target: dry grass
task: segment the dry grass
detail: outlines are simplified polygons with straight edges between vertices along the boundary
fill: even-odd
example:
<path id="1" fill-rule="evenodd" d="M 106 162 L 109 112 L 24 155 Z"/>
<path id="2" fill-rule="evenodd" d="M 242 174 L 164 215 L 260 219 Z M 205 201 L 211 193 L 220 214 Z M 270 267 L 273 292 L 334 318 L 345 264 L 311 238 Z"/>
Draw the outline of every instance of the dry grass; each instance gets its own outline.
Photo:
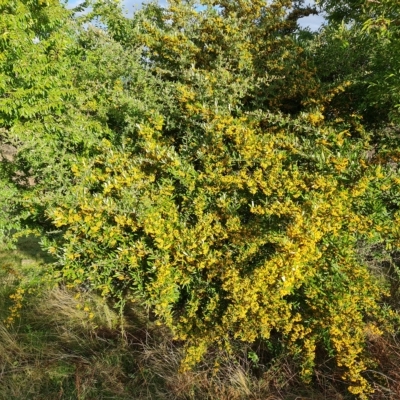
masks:
<path id="1" fill-rule="evenodd" d="M 4 251 L 0 253 L 0 261 L 2 268 L 0 278 L 0 399 L 107 399 L 130 399 L 129 384 L 126 369 L 133 360 L 126 345 L 126 341 L 120 332 L 121 320 L 113 309 L 97 296 L 71 292 L 59 287 L 52 287 L 45 281 L 45 258 L 41 253 L 33 237 L 21 243 L 16 251 Z M 25 300 L 19 316 L 9 327 L 4 322 L 12 306 L 12 302 L 9 297 L 21 284 L 25 289 Z"/>
<path id="2" fill-rule="evenodd" d="M 34 304 L 29 303 L 21 313 L 21 318 L 8 328 L 0 323 L 0 363 L 2 367 L 0 377 L 0 398 L 25 399 L 104 399 L 130 399 L 134 394 L 133 380 L 128 376 L 129 367 L 134 365 L 134 352 L 131 352 L 126 339 L 120 332 L 121 323 L 117 313 L 111 309 L 99 298 L 88 296 L 77 299 L 75 294 L 60 288 L 53 288 L 30 300 L 36 300 Z M 98 312 L 95 317 L 90 318 L 85 308 L 88 304 L 97 310 L 107 310 L 103 313 Z"/>
<path id="3" fill-rule="evenodd" d="M 371 380 L 373 380 L 375 392 L 373 398 L 375 400 L 396 400 L 400 399 L 400 342 L 397 336 L 388 337 L 379 337 L 370 341 L 368 350 L 374 357 L 377 361 L 377 367 L 373 370 L 369 370 L 368 374 Z"/>

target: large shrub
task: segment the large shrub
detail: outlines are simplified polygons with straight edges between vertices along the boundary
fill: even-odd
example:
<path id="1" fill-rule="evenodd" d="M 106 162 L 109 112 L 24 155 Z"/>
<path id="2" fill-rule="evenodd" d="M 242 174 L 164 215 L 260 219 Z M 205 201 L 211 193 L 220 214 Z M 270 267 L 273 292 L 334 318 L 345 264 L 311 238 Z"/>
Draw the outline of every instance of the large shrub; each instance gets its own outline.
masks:
<path id="1" fill-rule="evenodd" d="M 385 287 L 360 260 L 356 249 L 359 241 L 399 247 L 398 206 L 400 179 L 394 152 L 387 152 L 349 99 L 347 113 L 336 99 L 357 83 L 348 72 L 327 81 L 321 78 L 327 69 L 326 46 L 313 41 L 313 35 L 298 31 L 295 19 L 312 11 L 303 8 L 290 11 L 291 1 L 203 1 L 201 8 L 192 2 L 171 1 L 166 9 L 152 3 L 127 20 L 114 2 L 96 2 L 87 19 L 100 18 L 100 31 L 91 29 L 70 36 L 79 57 L 71 59 L 81 67 L 70 79 L 77 97 L 62 103 L 61 117 L 69 103 L 93 129 L 82 129 L 74 116 L 64 122 L 79 139 L 80 146 L 67 147 L 69 135 L 33 136 L 46 150 L 52 144 L 55 154 L 68 154 L 68 163 L 62 178 L 65 185 L 52 187 L 50 178 L 29 189 L 29 195 L 17 200 L 21 208 L 45 218 L 46 248 L 58 258 L 60 276 L 72 286 L 88 286 L 119 300 L 121 307 L 130 298 L 141 298 L 186 346 L 185 368 L 199 361 L 210 346 L 228 347 L 232 338 L 246 342 L 279 340 L 285 351 L 301 359 L 303 378 L 310 379 L 317 351 L 323 349 L 334 356 L 353 392 L 365 398 L 369 388 L 362 374 L 369 361 L 364 349 L 366 338 L 390 328 L 391 313 L 383 305 Z M 49 171 L 49 177 L 55 177 L 59 158 L 40 169 L 31 160 L 28 171 Z M 20 135 L 19 122 L 6 124 L 24 147 L 29 141 Z M 49 199 L 44 206 L 37 198 L 45 187 Z M 41 118 L 31 115 L 26 118 L 47 129 Z M 385 118 L 379 129 L 394 129 Z"/>

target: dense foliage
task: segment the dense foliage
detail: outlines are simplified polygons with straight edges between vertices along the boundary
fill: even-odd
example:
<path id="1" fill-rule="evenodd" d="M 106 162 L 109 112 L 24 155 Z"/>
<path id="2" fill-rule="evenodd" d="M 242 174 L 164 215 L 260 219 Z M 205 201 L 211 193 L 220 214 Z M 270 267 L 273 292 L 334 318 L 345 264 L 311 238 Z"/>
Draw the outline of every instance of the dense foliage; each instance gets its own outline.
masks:
<path id="1" fill-rule="evenodd" d="M 127 300 L 141 298 L 186 346 L 185 369 L 198 362 L 210 346 L 228 347 L 232 338 L 250 343 L 260 339 L 282 347 L 301 360 L 303 379 L 310 380 L 318 350 L 334 355 L 351 392 L 364 399 L 370 388 L 362 373 L 370 362 L 365 351 L 366 338 L 392 328 L 393 312 L 384 305 L 388 289 L 359 256 L 359 244 L 380 245 L 394 252 L 400 245 L 399 104 L 400 76 L 399 5 L 389 1 L 364 7 L 356 1 L 323 1 L 330 23 L 317 34 L 299 29 L 297 19 L 315 11 L 291 0 L 265 2 L 260 0 L 192 1 L 171 0 L 166 7 L 151 3 L 127 19 L 116 1 L 96 1 L 88 14 L 77 16 L 56 1 L 4 0 L 0 3 L 0 117 L 2 146 L 13 145 L 17 153 L 1 162 L 2 229 L 6 237 L 13 228 L 20 234 L 35 231 L 43 236 L 43 245 L 57 258 L 58 276 L 72 287 L 87 286 L 117 300 L 122 308 Z"/>

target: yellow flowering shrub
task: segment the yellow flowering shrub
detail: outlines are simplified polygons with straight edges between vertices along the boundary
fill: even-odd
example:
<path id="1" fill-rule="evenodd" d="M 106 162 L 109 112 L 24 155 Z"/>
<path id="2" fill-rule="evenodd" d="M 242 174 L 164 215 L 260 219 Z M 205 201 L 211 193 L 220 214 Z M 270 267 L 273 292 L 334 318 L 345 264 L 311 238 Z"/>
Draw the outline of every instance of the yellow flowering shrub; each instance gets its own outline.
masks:
<path id="1" fill-rule="evenodd" d="M 74 166 L 76 181 L 71 204 L 60 206 L 47 213 L 57 227 L 64 229 L 65 244 L 60 250 L 64 276 L 76 285 L 86 282 L 106 295 L 112 294 L 122 300 L 139 295 L 152 306 L 157 316 L 172 329 L 177 339 L 187 341 L 187 350 L 184 368 L 198 362 L 209 345 L 224 345 L 232 337 L 249 343 L 261 338 L 268 340 L 272 331 L 280 333 L 291 353 L 302 357 L 304 379 L 309 379 L 312 373 L 316 349 L 327 335 L 339 365 L 346 369 L 344 377 L 350 384 L 352 393 L 368 394 L 369 386 L 361 374 L 365 368 L 364 347 L 367 326 L 380 325 L 382 315 L 379 305 L 383 290 L 356 256 L 357 238 L 375 235 L 376 222 L 363 203 L 372 186 L 382 184 L 374 166 L 360 171 L 341 153 L 342 146 L 331 144 L 330 155 L 321 161 L 327 146 L 316 143 L 320 133 L 303 126 L 308 135 L 299 134 L 301 126 L 286 118 L 269 115 L 271 128 L 260 128 L 262 121 L 255 115 L 237 118 L 208 110 L 202 145 L 196 143 L 197 153 L 184 153 L 172 145 L 170 138 L 160 136 L 159 126 L 149 123 L 138 128 L 135 151 L 110 150 L 108 142 L 103 143 L 103 151 L 88 165 L 82 163 Z M 363 153 L 356 142 L 347 144 L 361 158 Z M 334 127 L 325 127 L 327 134 L 334 135 Z"/>
<path id="2" fill-rule="evenodd" d="M 351 392 L 366 400 L 371 389 L 363 374 L 369 362 L 365 349 L 367 334 L 391 330 L 392 313 L 383 306 L 387 290 L 371 273 L 356 252 L 359 240 L 400 247 L 399 174 L 392 162 L 398 155 L 395 149 L 375 153 L 376 141 L 358 113 L 335 106 L 335 99 L 354 84 L 347 79 L 324 86 L 312 61 L 288 16 L 293 1 L 203 0 L 201 9 L 190 1 L 172 0 L 166 8 L 150 3 L 129 21 L 116 12 L 114 2 L 96 2 L 87 19 L 97 16 L 107 27 L 105 45 L 121 56 L 121 67 L 115 74 L 108 57 L 109 73 L 97 61 L 100 76 L 90 84 L 104 91 L 82 101 L 83 111 L 97 122 L 86 127 L 92 138 L 91 146 L 71 156 L 72 149 L 66 148 L 68 173 L 65 186 L 59 184 L 57 195 L 46 197 L 45 214 L 47 227 L 46 247 L 58 260 L 59 272 L 70 287 L 89 287 L 117 300 L 122 309 L 126 300 L 140 298 L 173 333 L 176 339 L 185 341 L 186 351 L 182 370 L 198 363 L 212 345 L 228 348 L 232 339 L 249 343 L 278 337 L 286 352 L 300 359 L 303 380 L 311 380 L 318 350 L 323 348 L 333 355 Z M 22 207 L 40 207 L 29 191 Z M 135 69 L 127 60 L 135 57 Z"/>

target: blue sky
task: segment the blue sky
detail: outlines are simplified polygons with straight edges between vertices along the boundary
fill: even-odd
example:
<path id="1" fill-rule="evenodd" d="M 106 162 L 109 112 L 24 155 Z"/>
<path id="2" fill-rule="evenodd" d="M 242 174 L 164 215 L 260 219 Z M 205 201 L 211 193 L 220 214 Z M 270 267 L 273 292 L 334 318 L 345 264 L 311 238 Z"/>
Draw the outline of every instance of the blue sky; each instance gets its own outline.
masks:
<path id="1" fill-rule="evenodd" d="M 308 16 L 310 17 L 306 17 L 299 20 L 300 25 L 304 27 L 310 27 L 311 30 L 316 30 L 320 27 L 324 20 L 323 17 L 319 16 Z M 138 8 L 144 2 L 141 0 L 123 0 L 123 3 L 128 12 L 133 12 L 134 8 Z M 78 4 L 82 2 L 82 0 L 69 0 L 68 3 L 70 7 L 74 7 L 78 5 Z"/>

